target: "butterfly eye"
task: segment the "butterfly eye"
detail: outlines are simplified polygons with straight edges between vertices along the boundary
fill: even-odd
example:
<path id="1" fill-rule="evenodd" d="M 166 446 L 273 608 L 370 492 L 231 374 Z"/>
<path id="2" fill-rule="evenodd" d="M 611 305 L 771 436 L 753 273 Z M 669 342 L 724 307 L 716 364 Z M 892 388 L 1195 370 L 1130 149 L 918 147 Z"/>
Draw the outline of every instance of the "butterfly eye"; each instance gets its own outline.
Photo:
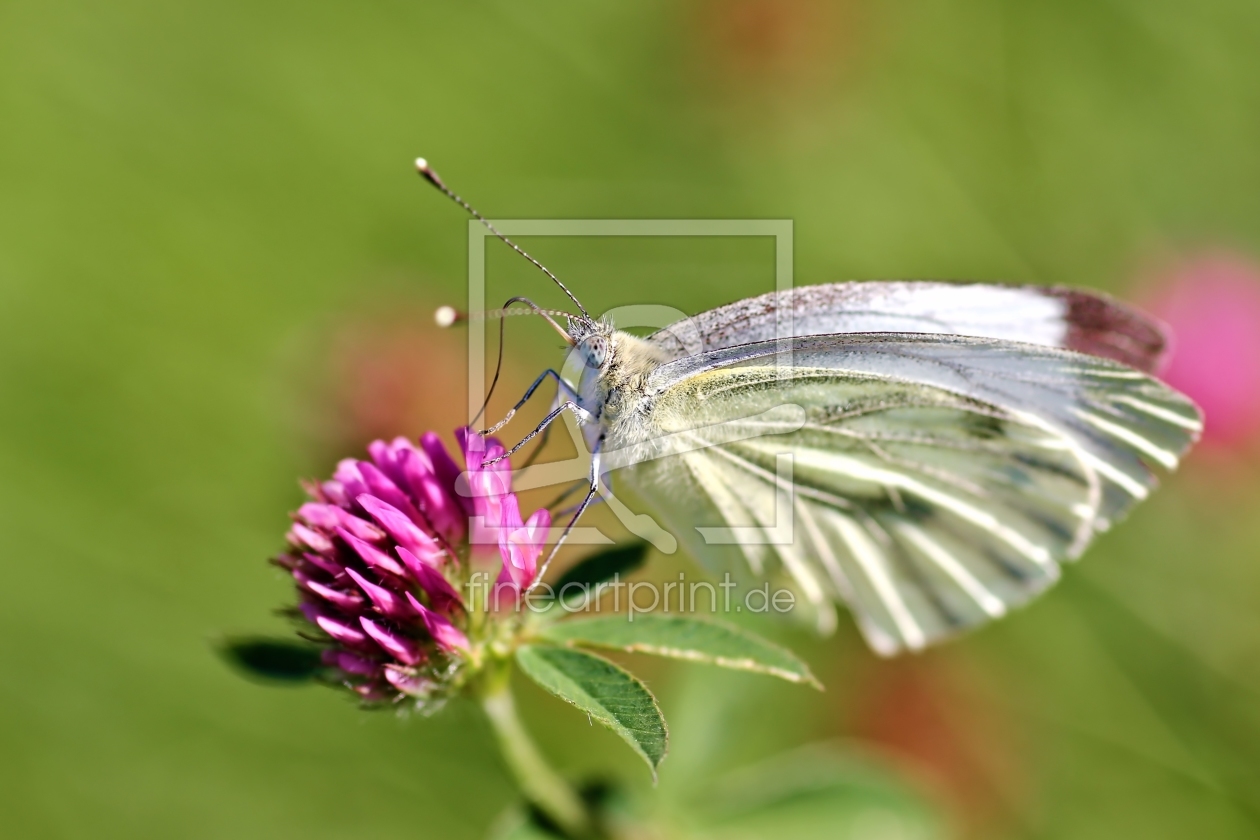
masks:
<path id="1" fill-rule="evenodd" d="M 586 365 L 593 369 L 601 368 L 607 356 L 608 348 L 608 342 L 604 336 L 590 336 L 582 342 L 583 357 Z"/>

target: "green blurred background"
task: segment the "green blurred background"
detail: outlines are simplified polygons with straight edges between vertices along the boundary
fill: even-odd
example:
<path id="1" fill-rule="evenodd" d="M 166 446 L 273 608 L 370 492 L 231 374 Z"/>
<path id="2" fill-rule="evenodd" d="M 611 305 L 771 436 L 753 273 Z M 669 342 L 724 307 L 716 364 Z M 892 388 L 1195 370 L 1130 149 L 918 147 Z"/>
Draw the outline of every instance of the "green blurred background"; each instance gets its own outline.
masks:
<path id="1" fill-rule="evenodd" d="M 1167 265 L 1218 248 L 1251 260 L 1260 249 L 1260 6 L 1252 0 L 978 0 L 974 2 L 754 0 L 623 3 L 293 3 L 0 0 L 0 658 L 0 833 L 7 837 L 479 837 L 514 796 L 474 709 L 458 706 L 430 720 L 363 714 L 333 691 L 262 688 L 239 679 L 211 651 L 218 633 L 285 629 L 273 612 L 291 588 L 264 560 L 279 549 L 300 476 L 319 476 L 373 435 L 453 428 L 464 403 L 462 335 L 431 328 L 432 306 L 464 299 L 466 219 L 414 176 L 410 161 L 420 154 L 492 218 L 792 218 L 798 283 L 909 276 L 1087 285 L 1146 300 Z M 885 756 L 962 837 L 1252 837 L 1260 835 L 1260 491 L 1255 445 L 1210 446 L 1037 604 L 963 641 L 906 661 L 876 662 L 846 622 L 829 642 L 773 631 L 804 651 L 829 687 L 825 694 L 655 666 L 645 670 L 675 728 L 679 752 L 663 767 L 661 795 L 706 772 L 820 738 L 852 739 Z M 532 240 L 526 243 L 597 311 L 625 302 L 660 302 L 692 311 L 769 289 L 774 275 L 768 241 Z M 566 772 L 645 776 L 618 741 L 554 702 L 527 692 L 527 713 Z M 525 292 L 559 306 L 559 296 L 526 264 L 490 247 L 491 300 Z M 554 336 L 514 320 L 507 390 L 555 360 Z M 704 724 L 720 720 L 730 742 L 700 758 Z M 661 575 L 686 566 L 683 558 L 657 558 Z"/>

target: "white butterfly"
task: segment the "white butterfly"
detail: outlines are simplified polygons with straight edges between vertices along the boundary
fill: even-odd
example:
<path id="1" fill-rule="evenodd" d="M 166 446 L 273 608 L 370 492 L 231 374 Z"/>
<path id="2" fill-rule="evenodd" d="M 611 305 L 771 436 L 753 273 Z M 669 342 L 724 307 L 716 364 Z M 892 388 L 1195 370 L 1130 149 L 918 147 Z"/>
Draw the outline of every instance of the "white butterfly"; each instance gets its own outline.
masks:
<path id="1" fill-rule="evenodd" d="M 1058 578 L 1060 564 L 1075 557 L 1155 486 L 1151 465 L 1172 469 L 1201 431 L 1200 413 L 1188 399 L 1152 377 L 1166 343 L 1161 328 L 1141 314 L 1100 295 L 1063 289 L 912 281 L 817 285 L 751 298 L 694 316 L 646 338 L 636 338 L 584 313 L 568 317 L 567 338 L 586 365 L 580 381 L 571 385 L 552 372 L 564 397 L 535 434 L 566 409 L 578 415 L 596 459 L 595 476 L 574 521 L 596 493 L 600 461 L 625 466 L 619 473 L 709 568 L 793 588 L 823 630 L 834 624 L 834 602 L 847 603 L 871 647 L 883 655 L 917 649 L 992 619 L 1035 596 Z M 420 172 L 450 195 L 431 169 Z"/>

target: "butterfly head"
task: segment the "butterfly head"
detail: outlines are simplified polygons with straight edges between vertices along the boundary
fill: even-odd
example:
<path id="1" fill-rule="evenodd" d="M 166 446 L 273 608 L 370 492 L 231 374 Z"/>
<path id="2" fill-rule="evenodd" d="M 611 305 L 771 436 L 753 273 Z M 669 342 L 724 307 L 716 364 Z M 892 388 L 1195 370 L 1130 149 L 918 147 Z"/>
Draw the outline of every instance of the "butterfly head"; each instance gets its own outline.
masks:
<path id="1" fill-rule="evenodd" d="M 579 317 L 570 317 L 568 325 L 568 331 L 573 343 L 574 348 L 586 368 L 593 371 L 602 371 L 607 367 L 610 358 L 614 328 L 612 324 L 602 320 Z"/>

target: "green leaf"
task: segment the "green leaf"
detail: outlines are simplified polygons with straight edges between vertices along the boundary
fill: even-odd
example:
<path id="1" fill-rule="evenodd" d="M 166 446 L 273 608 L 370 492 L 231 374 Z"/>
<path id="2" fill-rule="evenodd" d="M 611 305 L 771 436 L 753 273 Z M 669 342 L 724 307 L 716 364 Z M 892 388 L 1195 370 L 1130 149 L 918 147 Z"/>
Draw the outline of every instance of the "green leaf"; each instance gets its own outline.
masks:
<path id="1" fill-rule="evenodd" d="M 299 683 L 311 680 L 324 669 L 319 648 L 285 639 L 251 637 L 228 639 L 219 646 L 220 653 L 228 662 L 247 675 L 269 682 Z"/>
<path id="2" fill-rule="evenodd" d="M 586 713 L 589 717 L 617 733 L 649 764 L 655 780 L 657 770 L 668 750 L 668 730 L 655 698 L 641 681 L 617 665 L 601 657 L 572 649 L 547 645 L 525 645 L 516 650 L 516 661 L 522 671 L 541 687 Z"/>
<path id="3" fill-rule="evenodd" d="M 632 621 L 621 615 L 574 619 L 548 626 L 539 631 L 540 638 L 560 644 L 598 647 L 707 663 L 727 668 L 771 675 L 796 683 L 805 683 L 821 689 L 821 685 L 803 661 L 790 651 L 743 629 L 711 620 L 692 617 L 649 614 L 634 617 Z"/>
<path id="4" fill-rule="evenodd" d="M 636 542 L 626 545 L 613 547 L 584 559 L 565 572 L 554 587 L 558 598 L 562 601 L 573 600 L 592 590 L 597 585 L 612 579 L 617 575 L 627 575 L 641 566 L 646 558 L 649 546 L 646 542 Z M 565 587 L 570 587 L 566 596 Z"/>

